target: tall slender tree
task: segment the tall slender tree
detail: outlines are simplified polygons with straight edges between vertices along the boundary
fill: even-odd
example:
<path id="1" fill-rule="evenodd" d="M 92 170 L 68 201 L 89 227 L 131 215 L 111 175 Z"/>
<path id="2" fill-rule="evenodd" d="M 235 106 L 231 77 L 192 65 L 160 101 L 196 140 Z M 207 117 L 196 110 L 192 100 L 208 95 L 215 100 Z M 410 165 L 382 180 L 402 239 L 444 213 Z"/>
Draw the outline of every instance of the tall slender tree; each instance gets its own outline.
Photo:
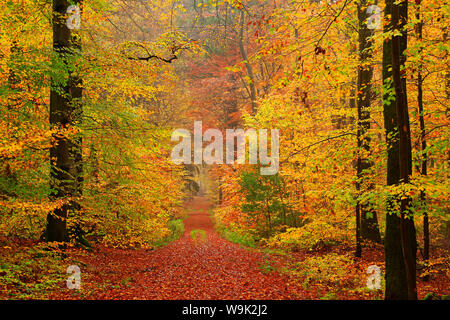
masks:
<path id="1" fill-rule="evenodd" d="M 243 8 L 241 9 L 240 18 L 239 34 L 238 39 L 240 52 L 245 65 L 247 70 L 247 74 L 249 79 L 248 87 L 249 95 L 251 102 L 251 109 L 253 116 L 256 112 L 256 98 L 255 77 L 253 71 L 252 65 L 248 60 L 248 55 L 244 45 L 244 38 L 245 16 L 245 12 Z"/>
<path id="2" fill-rule="evenodd" d="M 373 68 L 370 61 L 373 56 L 372 48 L 373 44 L 372 37 L 374 33 L 374 29 L 369 29 L 366 12 L 368 1 L 362 0 L 358 4 L 359 40 L 359 59 L 357 89 L 357 111 L 358 115 L 357 130 L 357 143 L 358 147 L 357 170 L 357 180 L 356 187 L 358 194 L 372 190 L 374 186 L 369 177 L 374 164 L 370 159 L 370 138 L 368 134 L 370 129 L 370 108 L 373 95 L 372 90 Z M 379 230 L 377 216 L 376 212 L 371 204 L 367 201 L 362 201 L 358 199 L 356 207 L 357 221 L 361 222 L 357 229 L 361 238 L 377 242 L 381 242 L 381 236 Z M 357 251 L 361 251 L 359 245 Z"/>
<path id="3" fill-rule="evenodd" d="M 420 140 L 421 159 L 419 164 L 417 164 L 417 168 L 421 175 L 426 176 L 427 174 L 427 155 L 426 150 L 427 146 L 424 115 L 423 96 L 423 68 L 421 56 L 418 68 L 417 83 L 417 90 L 418 112 L 419 118 Z M 427 209 L 426 210 L 425 192 L 421 189 L 420 196 L 420 200 L 423 211 L 423 237 L 424 247 L 423 256 L 425 263 L 429 263 L 429 219 Z M 423 23 L 421 20 L 421 0 L 418 0 L 417 5 L 416 18 L 418 22 L 416 26 L 416 33 L 417 39 L 421 42 L 423 38 Z M 423 279 L 427 281 L 429 280 L 429 275 L 425 275 Z M 422 50 L 420 50 L 420 54 L 422 55 Z"/>
<path id="4" fill-rule="evenodd" d="M 407 21 L 407 12 L 408 8 L 406 0 L 396 5 L 393 0 L 386 1 L 385 17 L 393 16 L 385 25 L 385 32 L 389 33 L 395 29 L 396 34 L 384 42 L 383 53 L 383 70 L 384 92 L 383 102 L 384 110 L 384 119 L 388 149 L 387 185 L 395 185 L 401 183 L 408 183 L 411 172 L 411 145 L 409 120 L 406 91 L 406 79 L 402 74 L 402 68 L 405 62 L 405 57 L 404 53 L 407 47 L 407 34 L 405 28 Z M 409 198 L 400 200 L 395 196 L 388 200 L 386 220 L 385 246 L 386 284 L 385 299 L 415 299 L 417 295 L 415 288 L 416 235 L 413 218 L 406 211 L 410 204 Z M 400 215 L 398 215 L 398 207 L 400 207 Z"/>
<path id="5" fill-rule="evenodd" d="M 64 199 L 63 205 L 47 215 L 47 224 L 46 237 L 48 241 L 56 241 L 60 242 L 68 240 L 67 223 L 67 218 L 70 213 L 81 209 L 76 199 L 82 194 L 82 138 L 78 135 L 70 137 L 66 134 L 62 134 L 61 129 L 70 129 L 77 125 L 81 122 L 82 110 L 81 102 L 82 96 L 82 82 L 76 71 L 75 62 L 81 51 L 81 44 L 80 35 L 78 31 L 79 25 L 81 0 L 67 1 L 69 0 L 53 0 L 53 13 L 52 17 L 53 31 L 53 48 L 55 65 L 58 65 L 58 72 L 52 77 L 50 97 L 50 126 L 58 131 L 53 136 L 53 143 L 50 150 L 51 172 L 50 182 L 52 191 L 50 197 L 56 199 Z"/>

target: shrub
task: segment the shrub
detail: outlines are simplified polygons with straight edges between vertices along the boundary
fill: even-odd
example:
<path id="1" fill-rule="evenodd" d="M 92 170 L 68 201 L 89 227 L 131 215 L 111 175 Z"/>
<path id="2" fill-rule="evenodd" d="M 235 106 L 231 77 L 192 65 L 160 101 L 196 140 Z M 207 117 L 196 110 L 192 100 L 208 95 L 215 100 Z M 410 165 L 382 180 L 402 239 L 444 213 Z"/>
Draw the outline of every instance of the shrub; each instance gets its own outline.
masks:
<path id="1" fill-rule="evenodd" d="M 222 227 L 223 228 L 218 228 L 218 231 L 221 236 L 227 240 L 234 243 L 253 248 L 257 246 L 258 242 L 252 235 L 238 232 Z"/>
<path id="2" fill-rule="evenodd" d="M 182 219 L 174 219 L 176 220 L 171 220 L 169 223 L 169 227 L 171 231 L 172 239 L 174 240 L 180 238 L 184 233 L 184 224 Z"/>
<path id="3" fill-rule="evenodd" d="M 28 245 L 10 242 L 0 243 L 0 300 L 5 299 L 39 299 L 46 298 L 50 292 L 60 289 L 62 280 L 67 277 L 65 272 L 68 265 L 73 263 L 70 261 L 63 261 L 63 252 L 50 244 L 40 244 Z"/>
<path id="4" fill-rule="evenodd" d="M 303 285 L 306 289 L 310 285 L 322 285 L 328 287 L 348 288 L 355 287 L 362 284 L 361 280 L 356 271 L 352 259 L 344 255 L 340 255 L 335 253 L 330 253 L 325 255 L 309 257 L 302 261 L 294 264 L 294 269 L 291 271 L 293 275 L 302 280 Z"/>
<path id="5" fill-rule="evenodd" d="M 318 221 L 313 221 L 299 228 L 289 228 L 284 232 L 273 237 L 266 241 L 267 246 L 273 248 L 278 248 L 290 251 L 295 251 L 301 249 L 316 250 L 326 246 L 348 241 L 348 231 L 342 230 L 326 222 L 316 220 Z"/>
<path id="6" fill-rule="evenodd" d="M 169 230 L 170 228 L 170 233 L 165 237 L 161 240 L 156 241 L 152 244 L 156 247 L 159 247 L 167 244 L 178 239 L 183 235 L 185 231 L 184 224 L 182 219 L 177 219 L 173 220 L 170 220 L 168 224 Z"/>

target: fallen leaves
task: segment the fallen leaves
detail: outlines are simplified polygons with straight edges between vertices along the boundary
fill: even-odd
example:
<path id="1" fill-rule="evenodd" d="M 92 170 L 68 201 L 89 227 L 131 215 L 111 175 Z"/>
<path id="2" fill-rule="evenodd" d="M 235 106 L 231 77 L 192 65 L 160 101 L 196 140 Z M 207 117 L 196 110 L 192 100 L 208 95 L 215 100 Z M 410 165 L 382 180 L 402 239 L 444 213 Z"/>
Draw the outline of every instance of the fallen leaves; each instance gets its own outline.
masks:
<path id="1" fill-rule="evenodd" d="M 52 296 L 53 299 L 162 299 L 166 300 L 191 299 L 302 299 L 302 289 L 289 287 L 289 277 L 274 271 L 276 263 L 272 263 L 270 273 L 260 267 L 268 262 L 267 255 L 257 250 L 243 248 L 238 245 L 224 240 L 216 233 L 207 213 L 208 204 L 204 199 L 198 198 L 193 204 L 195 211 L 185 220 L 186 230 L 183 237 L 167 246 L 154 251 L 100 248 L 98 253 L 81 258 L 89 267 L 82 269 L 82 288 L 78 294 L 73 295 L 70 290 L 63 288 Z M 198 242 L 192 239 L 191 234 L 192 230 L 205 230 L 205 241 Z M 278 257 L 271 257 L 275 262 Z"/>

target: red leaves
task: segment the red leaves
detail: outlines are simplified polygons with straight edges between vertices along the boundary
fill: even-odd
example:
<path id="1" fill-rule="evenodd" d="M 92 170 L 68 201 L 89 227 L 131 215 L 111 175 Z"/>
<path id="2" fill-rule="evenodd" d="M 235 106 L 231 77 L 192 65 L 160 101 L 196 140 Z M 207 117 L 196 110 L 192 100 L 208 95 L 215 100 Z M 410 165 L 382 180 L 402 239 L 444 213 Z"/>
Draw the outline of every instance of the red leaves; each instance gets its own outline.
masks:
<path id="1" fill-rule="evenodd" d="M 209 204 L 204 200 L 197 198 L 190 208 L 191 215 L 185 220 L 185 233 L 182 238 L 165 247 L 153 251 L 137 250 L 125 250 L 104 248 L 95 256 L 88 257 L 88 268 L 82 270 L 83 288 L 89 292 L 88 299 L 165 299 L 169 300 L 186 299 L 298 299 L 304 295 L 300 287 L 289 287 L 289 278 L 274 271 L 268 272 L 263 268 L 269 259 L 271 264 L 280 267 L 279 257 L 266 255 L 256 250 L 248 250 L 222 239 L 215 231 L 208 214 Z M 190 233 L 194 230 L 204 230 L 206 234 L 206 241 L 193 241 Z M 69 298 L 73 298 L 69 289 L 63 289 Z"/>
<path id="2" fill-rule="evenodd" d="M 85 252 L 73 251 L 71 260 L 63 263 L 75 263 L 81 266 L 82 286 L 80 291 L 67 290 L 65 282 L 61 284 L 61 289 L 51 294 L 50 299 L 154 299 L 158 300 L 199 299 L 316 299 L 326 296 L 330 292 L 339 292 L 338 299 L 371 299 L 381 293 L 369 293 L 349 288 L 345 276 L 339 283 L 332 285 L 315 282 L 309 283 L 307 290 L 303 289 L 303 277 L 281 275 L 278 271 L 284 266 L 295 267 L 297 262 L 304 261 L 315 255 L 318 259 L 327 252 L 311 252 L 301 251 L 293 253 L 288 257 L 267 254 L 253 249 L 246 249 L 223 239 L 215 232 L 208 216 L 209 203 L 199 198 L 189 207 L 191 214 L 185 221 L 186 231 L 182 238 L 165 247 L 153 251 L 103 248 L 88 256 Z M 347 270 L 349 275 L 357 273 L 361 278 L 361 286 L 365 286 L 367 266 L 374 264 L 382 266 L 384 260 L 383 248 L 379 246 L 374 248 L 366 248 L 363 258 L 356 259 L 351 269 Z M 430 282 L 423 283 L 419 281 L 418 291 L 420 297 L 431 291 L 439 291 L 448 287 L 449 279 L 444 275 L 434 277 Z M 192 241 L 191 231 L 200 229 L 206 232 L 206 241 Z M 343 246 L 337 246 L 330 250 L 341 256 L 348 256 L 354 249 Z"/>

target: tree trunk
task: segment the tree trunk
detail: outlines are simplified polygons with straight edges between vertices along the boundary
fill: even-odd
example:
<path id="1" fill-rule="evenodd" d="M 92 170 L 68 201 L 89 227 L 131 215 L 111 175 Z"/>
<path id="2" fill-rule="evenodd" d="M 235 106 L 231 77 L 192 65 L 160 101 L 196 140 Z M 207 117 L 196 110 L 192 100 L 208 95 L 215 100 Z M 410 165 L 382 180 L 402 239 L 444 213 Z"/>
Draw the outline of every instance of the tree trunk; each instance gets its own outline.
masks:
<path id="1" fill-rule="evenodd" d="M 4 186 L 0 184 L 0 195 L 6 195 L 10 197 L 17 197 L 15 190 L 18 182 L 17 175 L 15 170 L 11 169 L 10 161 L 15 159 L 13 157 L 11 158 L 0 156 L 0 163 L 3 168 L 4 164 L 4 170 L 2 173 L 2 178 L 6 180 L 7 184 Z M 13 40 L 10 49 L 10 54 L 11 66 L 8 73 L 8 85 L 10 90 L 13 91 L 22 90 L 19 86 L 21 81 L 15 71 L 15 61 L 18 57 L 22 58 L 22 49 L 18 46 L 17 41 Z M 20 121 L 12 116 L 13 113 L 9 112 L 13 110 L 16 101 L 20 99 L 17 95 L 13 95 L 14 99 L 8 99 L 8 102 L 6 106 L 8 113 L 7 112 L 6 121 L 10 127 L 20 127 Z M 12 100 L 10 104 L 9 100 Z"/>
<path id="2" fill-rule="evenodd" d="M 357 170 L 357 181 L 356 186 L 358 195 L 373 190 L 374 186 L 370 179 L 370 172 L 373 167 L 373 161 L 368 158 L 370 154 L 370 138 L 368 135 L 370 128 L 370 109 L 372 97 L 372 89 L 373 69 L 372 65 L 367 66 L 372 57 L 372 41 L 369 37 L 373 36 L 373 31 L 367 28 L 366 16 L 367 0 L 361 0 L 358 4 L 359 38 L 359 59 L 357 89 L 357 109 L 358 113 L 357 134 L 358 151 Z M 381 243 L 381 237 L 378 225 L 377 215 L 371 203 L 358 201 L 360 220 L 360 226 L 361 238 L 375 242 Z"/>
<path id="3" fill-rule="evenodd" d="M 52 85 L 50 95 L 50 124 L 52 128 L 60 129 L 73 127 L 81 122 L 82 111 L 81 102 L 82 94 L 81 79 L 69 67 L 71 60 L 79 54 L 81 50 L 80 38 L 75 36 L 76 31 L 69 29 L 66 24 L 68 7 L 72 4 L 79 5 L 82 0 L 76 0 L 70 3 L 66 0 L 53 0 L 53 48 L 56 58 L 63 61 L 67 69 L 60 72 L 67 72 L 66 82 L 62 83 L 56 79 L 52 78 Z M 60 134 L 54 134 L 52 146 L 50 150 L 51 171 L 50 176 L 51 191 L 50 199 L 63 199 L 64 203 L 61 207 L 48 214 L 46 235 L 47 241 L 68 241 L 67 218 L 71 213 L 78 211 L 80 207 L 77 201 L 77 197 L 81 196 L 82 174 L 82 155 L 81 148 L 82 140 L 79 136 L 69 138 Z"/>
<path id="4" fill-rule="evenodd" d="M 417 166 L 421 175 L 426 176 L 427 174 L 427 157 L 426 150 L 427 146 L 426 139 L 426 135 L 424 118 L 423 97 L 423 84 L 422 67 L 422 63 L 420 63 L 419 66 L 417 82 L 418 92 L 417 91 L 419 121 L 421 141 L 421 149 L 422 157 L 420 165 Z M 424 245 L 423 258 L 427 266 L 429 262 L 429 219 L 427 210 L 426 205 L 425 196 L 425 192 L 421 190 L 420 196 L 420 200 L 423 211 L 423 239 Z M 421 1 L 417 4 L 418 6 L 416 16 L 417 20 L 419 21 L 416 27 L 417 37 L 420 42 L 422 41 L 423 35 L 422 31 L 423 27 L 420 11 Z M 422 280 L 429 281 L 429 275 L 426 275 Z M 422 50 L 420 50 L 420 54 L 422 54 Z"/>
<path id="5" fill-rule="evenodd" d="M 450 66 L 448 65 L 446 67 L 445 80 L 445 84 L 446 100 L 450 99 Z M 444 226 L 445 230 L 445 240 L 447 245 L 450 244 L 450 220 L 446 221 Z M 448 26 L 443 27 L 443 41 L 445 44 L 448 39 Z M 450 106 L 447 106 L 446 111 L 446 116 L 450 109 Z M 446 50 L 445 55 L 446 53 L 445 58 L 447 58 L 448 54 L 448 50 Z M 448 154 L 447 161 L 449 161 L 450 159 L 450 154 Z M 448 208 L 447 210 L 447 214 L 449 214 L 450 210 Z"/>
<path id="6" fill-rule="evenodd" d="M 405 61 L 404 52 L 407 46 L 407 35 L 402 29 L 407 20 L 407 3 L 403 2 L 399 5 L 395 5 L 392 0 L 387 0 L 385 10 L 385 16 L 393 15 L 393 19 L 385 25 L 385 31 L 389 31 L 395 26 L 402 32 L 401 36 L 394 37 L 389 41 L 384 41 L 383 56 L 383 78 L 385 89 L 383 100 L 384 110 L 384 118 L 388 148 L 387 182 L 389 186 L 402 182 L 407 184 L 411 170 L 411 147 L 409 121 L 406 96 L 406 79 L 401 76 L 400 69 Z M 405 211 L 409 203 L 408 199 L 400 201 L 401 212 L 399 217 L 396 210 L 397 199 L 391 197 L 388 201 L 386 220 L 385 251 L 386 269 L 386 286 L 385 299 L 411 299 L 416 296 L 415 287 L 415 267 L 416 243 L 414 222 L 412 218 L 405 220 Z M 393 83 L 395 88 L 395 102 L 388 98 L 392 95 Z"/>
<path id="7" fill-rule="evenodd" d="M 357 257 L 361 257 L 362 255 L 361 233 L 360 229 L 361 227 L 361 214 L 360 210 L 361 206 L 359 200 L 356 205 L 355 211 L 356 215 L 356 235 L 355 233 L 356 239 L 355 237 L 356 243 L 355 256 Z"/>
<path id="8" fill-rule="evenodd" d="M 256 112 L 256 97 L 255 80 L 252 67 L 248 59 L 247 53 L 244 46 L 244 31 L 245 13 L 243 9 L 241 12 L 240 21 L 239 44 L 239 46 L 242 58 L 246 67 L 248 76 L 250 80 L 249 83 L 250 92 L 250 96 L 252 111 L 253 116 Z"/>

